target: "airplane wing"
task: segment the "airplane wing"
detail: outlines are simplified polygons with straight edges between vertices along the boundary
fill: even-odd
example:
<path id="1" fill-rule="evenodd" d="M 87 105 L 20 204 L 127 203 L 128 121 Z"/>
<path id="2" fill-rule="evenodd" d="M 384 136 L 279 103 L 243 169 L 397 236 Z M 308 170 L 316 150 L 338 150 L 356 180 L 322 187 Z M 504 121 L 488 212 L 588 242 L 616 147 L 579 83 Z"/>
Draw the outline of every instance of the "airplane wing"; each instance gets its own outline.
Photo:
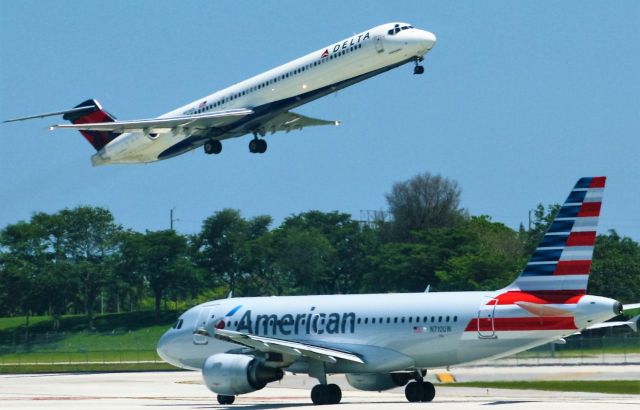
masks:
<path id="1" fill-rule="evenodd" d="M 282 131 L 289 132 L 293 130 L 300 130 L 305 127 L 327 125 L 332 125 L 337 126 L 342 123 L 339 121 L 332 121 L 313 118 L 291 112 L 285 112 L 270 119 L 262 125 L 265 131 L 268 132 L 274 133 L 278 131 Z"/>
<path id="2" fill-rule="evenodd" d="M 201 128 L 219 127 L 228 123 L 231 119 L 252 114 L 252 110 L 243 108 L 193 115 L 173 117 L 135 120 L 77 124 L 66 124 L 52 125 L 49 129 L 71 129 L 87 131 L 106 131 L 123 133 L 126 132 L 156 132 L 164 130 L 168 130 L 178 127 Z"/>
<path id="3" fill-rule="evenodd" d="M 296 357 L 306 357 L 322 361 L 328 363 L 336 363 L 337 359 L 341 359 L 363 364 L 365 363 L 360 356 L 349 352 L 290 341 L 253 335 L 234 331 L 221 329 L 215 329 L 214 337 L 221 340 L 234 343 L 255 349 L 264 352 L 280 353 Z"/>

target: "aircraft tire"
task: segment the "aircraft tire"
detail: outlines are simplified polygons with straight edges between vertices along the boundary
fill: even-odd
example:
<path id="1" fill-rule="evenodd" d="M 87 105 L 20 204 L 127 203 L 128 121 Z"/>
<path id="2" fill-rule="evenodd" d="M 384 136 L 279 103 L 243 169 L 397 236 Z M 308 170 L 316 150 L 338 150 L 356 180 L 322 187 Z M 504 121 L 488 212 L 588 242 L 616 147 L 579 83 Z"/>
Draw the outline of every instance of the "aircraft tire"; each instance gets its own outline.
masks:
<path id="1" fill-rule="evenodd" d="M 218 395 L 217 398 L 218 403 L 222 405 L 229 405 L 233 404 L 235 400 L 235 396 L 222 395 Z"/>
<path id="2" fill-rule="evenodd" d="M 222 145 L 220 141 L 214 140 L 208 140 L 204 145 L 204 150 L 206 154 L 219 154 L 222 150 Z"/>
<path id="3" fill-rule="evenodd" d="M 430 402 L 434 399 L 435 395 L 435 388 L 433 384 L 429 382 L 422 382 L 422 396 L 420 401 L 425 402 Z"/>
<path id="4" fill-rule="evenodd" d="M 341 400 L 342 396 L 342 394 L 341 390 L 339 386 L 335 384 L 330 384 L 326 386 L 326 387 L 328 394 L 328 404 L 339 404 Z"/>
<path id="5" fill-rule="evenodd" d="M 423 383 L 414 381 L 407 384 L 405 388 L 405 396 L 409 402 L 421 402 L 423 397 L 423 392 L 424 390 Z"/>
<path id="6" fill-rule="evenodd" d="M 328 390 L 325 385 L 318 384 L 312 388 L 311 393 L 311 398 L 312 402 L 316 405 L 320 405 L 329 404 L 328 399 L 329 399 Z"/>
<path id="7" fill-rule="evenodd" d="M 259 153 L 265 153 L 267 149 L 267 144 L 266 140 L 261 139 L 256 141 L 256 146 L 258 154 Z"/>

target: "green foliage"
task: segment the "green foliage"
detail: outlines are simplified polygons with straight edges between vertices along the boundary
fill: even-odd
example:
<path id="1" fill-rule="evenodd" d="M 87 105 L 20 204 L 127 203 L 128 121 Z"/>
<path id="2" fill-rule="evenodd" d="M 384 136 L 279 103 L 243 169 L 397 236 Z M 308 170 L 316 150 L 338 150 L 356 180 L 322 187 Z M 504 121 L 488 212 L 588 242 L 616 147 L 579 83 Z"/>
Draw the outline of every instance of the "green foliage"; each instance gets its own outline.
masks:
<path id="1" fill-rule="evenodd" d="M 640 250 L 640 244 L 627 237 L 622 237 L 612 230 L 606 235 L 598 235 L 595 248 L 593 261 L 589 283 L 589 291 L 593 294 L 615 298 L 624 303 L 638 303 L 640 299 Z"/>
<path id="2" fill-rule="evenodd" d="M 204 301 L 226 297 L 230 290 L 236 296 L 377 292 L 422 292 L 428 284 L 435 291 L 498 289 L 507 285 L 517 276 L 559 210 L 559 205 L 537 206 L 526 229 L 522 226 L 516 231 L 485 216 L 469 216 L 460 205 L 461 190 L 455 181 L 425 173 L 394 185 L 387 197 L 392 218 L 371 223 L 356 222 L 349 214 L 314 210 L 292 215 L 273 229 L 271 216 L 243 217 L 237 209 L 223 209 L 204 219 L 200 233 L 188 236 L 171 231 L 149 231 L 142 233 L 121 229 L 107 209 L 83 206 L 51 214 L 35 213 L 28 222 L 13 223 L 0 230 L 0 316 L 22 316 L 24 338 L 37 326 L 29 321 L 32 316 L 46 314 L 52 317 L 51 330 L 63 329 L 62 314 L 84 314 L 87 320 L 82 324 L 91 329 L 100 325 L 92 320 L 95 312 L 130 312 L 153 309 L 157 318 L 165 309 L 181 310 Z M 611 232 L 597 238 L 589 292 L 631 303 L 640 301 L 640 244 Z"/>

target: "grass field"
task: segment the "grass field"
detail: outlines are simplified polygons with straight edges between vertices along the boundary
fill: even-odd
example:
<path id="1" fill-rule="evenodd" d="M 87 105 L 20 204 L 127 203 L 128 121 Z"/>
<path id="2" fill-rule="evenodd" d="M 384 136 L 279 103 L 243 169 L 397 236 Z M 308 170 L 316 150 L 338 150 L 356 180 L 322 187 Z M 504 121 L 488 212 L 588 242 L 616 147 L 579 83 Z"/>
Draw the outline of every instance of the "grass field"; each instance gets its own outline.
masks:
<path id="1" fill-rule="evenodd" d="M 640 394 L 640 381 L 634 380 L 608 380 L 586 381 L 557 381 L 500 381 L 478 382 L 467 382 L 446 384 L 447 387 L 451 386 L 456 387 L 473 387 L 488 388 L 538 390 L 555 391 L 590 392 L 618 394 Z"/>
<path id="2" fill-rule="evenodd" d="M 156 319 L 151 311 L 134 313 L 101 315 L 95 318 L 95 330 L 88 330 L 88 322 L 84 316 L 66 316 L 61 319 L 58 332 L 52 332 L 53 322 L 50 317 L 35 317 L 30 319 L 31 324 L 28 335 L 24 326 L 24 318 L 0 318 L 0 373 L 47 371 L 97 371 L 98 368 L 104 371 L 113 370 L 164 370 L 174 368 L 163 363 L 154 350 L 158 339 L 172 324 L 176 316 L 176 312 L 168 312 Z"/>

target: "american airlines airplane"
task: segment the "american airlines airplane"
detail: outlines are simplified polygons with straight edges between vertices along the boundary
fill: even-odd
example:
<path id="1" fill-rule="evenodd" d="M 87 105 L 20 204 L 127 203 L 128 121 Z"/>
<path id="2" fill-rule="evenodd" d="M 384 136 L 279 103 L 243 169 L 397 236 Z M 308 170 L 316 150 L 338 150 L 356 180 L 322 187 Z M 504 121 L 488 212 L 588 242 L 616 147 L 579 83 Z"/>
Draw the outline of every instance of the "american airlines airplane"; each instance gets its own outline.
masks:
<path id="1" fill-rule="evenodd" d="M 202 146 L 206 154 L 220 154 L 223 140 L 253 134 L 248 150 L 252 153 L 264 153 L 268 147 L 264 136 L 280 131 L 290 131 L 312 126 L 338 125 L 340 121 L 329 121 L 307 117 L 290 111 L 299 106 L 407 63 L 415 62 L 414 74 L 422 74 L 425 68 L 419 64 L 437 41 L 433 33 L 418 29 L 406 23 L 390 23 L 375 27 L 325 47 L 292 61 L 173 110 L 156 118 L 124 121 L 117 120 L 105 110 L 97 100 L 87 100 L 73 109 L 13 119 L 6 122 L 60 115 L 73 124 L 53 125 L 50 129 L 74 129 L 80 131 L 97 151 L 92 157 L 92 165 L 124 163 L 146 163 L 170 158 Z"/>
<path id="2" fill-rule="evenodd" d="M 640 304 L 624 305 L 615 300 L 586 293 L 605 181 L 605 177 L 580 178 L 522 272 L 509 286 L 499 290 L 475 292 L 447 292 L 230 298 L 203 303 L 183 313 L 175 325 L 162 336 L 157 345 L 158 354 L 167 362 L 179 367 L 201 371 L 206 387 L 216 394 L 220 404 L 233 404 L 236 395 L 252 392 L 282 378 L 285 371 L 307 374 L 320 382 L 310 392 L 314 404 L 337 404 L 343 395 L 338 385 L 327 383 L 327 374 L 346 373 L 347 382 L 355 388 L 367 391 L 380 391 L 406 385 L 405 394 L 409 402 L 431 402 L 436 394 L 433 384 L 424 380 L 427 369 L 456 365 L 514 354 L 576 333 L 583 329 L 627 325 L 637 331 L 637 317 L 627 322 L 604 322 Z"/>

